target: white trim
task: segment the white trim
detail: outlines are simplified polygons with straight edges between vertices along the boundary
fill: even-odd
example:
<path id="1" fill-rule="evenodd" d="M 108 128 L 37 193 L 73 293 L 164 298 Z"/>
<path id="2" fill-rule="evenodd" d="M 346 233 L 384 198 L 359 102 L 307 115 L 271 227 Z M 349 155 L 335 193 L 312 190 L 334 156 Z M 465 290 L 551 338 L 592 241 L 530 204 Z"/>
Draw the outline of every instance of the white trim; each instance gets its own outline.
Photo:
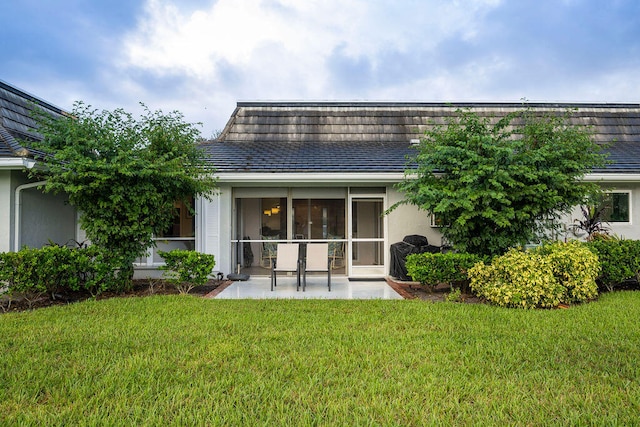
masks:
<path id="1" fill-rule="evenodd" d="M 195 214 L 195 227 L 194 231 L 195 243 L 195 250 L 198 252 L 204 253 L 205 244 L 204 231 L 206 228 L 205 220 L 206 218 L 206 210 L 204 207 L 204 203 L 205 199 L 202 197 L 197 197 L 194 204 Z"/>
<path id="2" fill-rule="evenodd" d="M 628 194 L 628 213 L 629 221 L 605 221 L 611 225 L 633 225 L 633 194 L 631 189 L 604 189 L 605 194 Z"/>
<path id="3" fill-rule="evenodd" d="M 592 173 L 584 175 L 584 181 L 595 182 L 640 182 L 640 174 L 626 173 L 603 173 L 591 174 Z"/>
<path id="4" fill-rule="evenodd" d="M 406 177 L 405 173 L 333 173 L 321 172 L 299 173 L 284 173 L 276 172 L 272 173 L 258 172 L 252 172 L 248 173 L 222 173 L 216 174 L 220 182 L 231 183 L 249 183 L 255 186 L 257 185 L 266 184 L 270 185 L 276 183 L 285 184 L 290 187 L 292 184 L 325 183 L 339 183 L 344 185 L 348 183 L 368 183 L 372 182 L 385 183 L 393 183 L 402 181 Z M 640 182 L 640 173 L 587 173 L 583 178 L 584 181 L 595 182 Z"/>
<path id="5" fill-rule="evenodd" d="M 25 169 L 23 168 L 31 169 L 35 166 L 36 162 L 34 160 L 26 158 L 0 158 L 0 169 Z"/>
<path id="6" fill-rule="evenodd" d="M 364 238 L 354 237 L 353 226 L 353 200 L 362 200 L 381 201 L 383 212 L 388 208 L 387 193 L 355 194 L 351 192 L 349 187 L 347 202 L 347 242 L 345 256 L 348 277 L 360 278 L 367 277 L 384 277 L 388 270 L 389 262 L 389 254 L 387 250 L 389 229 L 388 228 L 388 215 L 384 215 L 382 219 L 383 223 L 383 236 L 376 238 Z M 382 265 L 353 265 L 353 258 L 352 256 L 354 244 L 367 242 L 381 242 L 383 247 L 383 254 Z"/>

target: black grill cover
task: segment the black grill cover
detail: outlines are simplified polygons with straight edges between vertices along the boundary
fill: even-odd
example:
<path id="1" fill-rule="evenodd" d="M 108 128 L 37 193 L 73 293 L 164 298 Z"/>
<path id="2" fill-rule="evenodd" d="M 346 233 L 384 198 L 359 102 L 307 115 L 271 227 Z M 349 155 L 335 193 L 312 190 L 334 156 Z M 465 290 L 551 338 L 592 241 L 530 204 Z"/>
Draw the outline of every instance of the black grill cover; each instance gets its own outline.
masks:
<path id="1" fill-rule="evenodd" d="M 391 263 L 390 270 L 390 275 L 401 280 L 406 281 L 413 280 L 407 274 L 406 265 L 406 258 L 408 254 L 423 253 L 435 253 L 440 251 L 440 247 L 429 245 L 427 238 L 425 236 L 415 235 L 408 235 L 410 236 L 405 236 L 402 242 L 395 243 L 390 246 L 390 259 Z"/>

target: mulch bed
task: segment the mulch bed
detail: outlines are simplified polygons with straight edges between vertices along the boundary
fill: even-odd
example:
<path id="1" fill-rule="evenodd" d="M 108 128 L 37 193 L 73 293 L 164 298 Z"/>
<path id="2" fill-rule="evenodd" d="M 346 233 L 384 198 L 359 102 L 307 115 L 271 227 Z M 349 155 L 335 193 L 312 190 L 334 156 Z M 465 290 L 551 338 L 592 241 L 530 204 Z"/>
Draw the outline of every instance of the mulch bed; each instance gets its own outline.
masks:
<path id="1" fill-rule="evenodd" d="M 0 298 L 0 314 L 4 312 L 15 312 L 59 305 L 63 305 L 91 299 L 91 295 L 87 292 L 69 292 L 54 295 L 55 299 L 50 295 L 44 295 L 35 300 L 30 302 L 24 299 L 10 300 L 6 298 Z M 403 282 L 387 277 L 387 283 L 405 299 L 417 299 L 434 302 L 445 301 L 450 289 L 446 284 L 432 289 L 422 286 L 416 282 Z M 103 293 L 95 298 L 99 300 L 117 297 L 119 298 L 142 297 L 153 295 L 171 295 L 180 293 L 174 287 L 159 280 L 135 280 L 131 290 L 120 293 L 108 292 Z M 211 280 L 206 285 L 193 288 L 188 294 L 208 298 L 213 298 L 233 282 L 227 280 Z M 463 293 L 461 298 L 464 303 L 480 303 L 480 299 L 472 295 Z"/>
<path id="2" fill-rule="evenodd" d="M 417 282 L 409 282 L 401 281 L 391 278 L 387 278 L 386 281 L 393 289 L 406 299 L 419 299 L 427 301 L 437 302 L 446 301 L 447 296 L 451 290 L 448 285 L 440 285 L 433 288 L 421 285 Z M 461 302 L 468 303 L 482 303 L 481 299 L 467 292 L 463 292 L 461 295 Z"/>
<path id="3" fill-rule="evenodd" d="M 77 291 L 79 292 L 67 292 L 53 295 L 42 295 L 37 299 L 30 302 L 24 299 L 18 299 L 10 301 L 6 298 L 0 298 L 0 314 L 4 312 L 14 312 L 59 305 L 63 305 L 87 300 L 92 298 L 88 292 Z M 148 281 L 150 280 L 134 280 L 132 289 L 121 293 L 111 292 L 106 292 L 99 295 L 94 299 L 99 300 L 117 297 L 119 298 L 138 297 L 143 297 L 153 295 L 172 295 L 180 293 L 175 287 L 160 280 Z M 211 280 L 206 285 L 195 287 L 188 293 L 200 297 L 210 296 L 219 288 L 227 286 L 230 282 L 226 280 Z"/>

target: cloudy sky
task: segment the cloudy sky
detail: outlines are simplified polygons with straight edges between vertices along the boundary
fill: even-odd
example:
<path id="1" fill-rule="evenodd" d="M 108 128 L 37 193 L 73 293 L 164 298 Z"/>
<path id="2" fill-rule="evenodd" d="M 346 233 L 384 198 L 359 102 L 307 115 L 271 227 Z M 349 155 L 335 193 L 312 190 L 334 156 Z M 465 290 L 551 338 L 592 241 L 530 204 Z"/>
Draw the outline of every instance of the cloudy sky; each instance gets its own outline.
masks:
<path id="1" fill-rule="evenodd" d="M 0 5 L 0 79 L 67 110 L 79 99 L 99 109 L 123 108 L 136 113 L 140 101 L 153 110 L 181 111 L 188 122 L 202 122 L 201 132 L 206 138 L 224 126 L 238 101 L 258 100 L 315 101 L 521 101 L 640 102 L 640 0 L 136 0 L 4 0 Z"/>

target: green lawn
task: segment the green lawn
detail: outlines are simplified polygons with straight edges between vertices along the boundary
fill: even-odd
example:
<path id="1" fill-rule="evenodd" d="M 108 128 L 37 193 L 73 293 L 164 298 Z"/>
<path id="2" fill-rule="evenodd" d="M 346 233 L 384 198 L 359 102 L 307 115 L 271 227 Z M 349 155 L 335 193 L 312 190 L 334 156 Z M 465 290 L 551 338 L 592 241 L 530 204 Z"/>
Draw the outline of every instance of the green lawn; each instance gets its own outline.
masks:
<path id="1" fill-rule="evenodd" d="M 640 292 L 620 292 L 602 296 L 598 302 L 563 310 L 524 311 L 479 305 L 414 301 L 233 300 L 205 300 L 190 296 L 162 296 L 94 301 L 33 311 L 0 315 L 0 425 L 220 425 L 423 425 L 427 424 L 490 425 L 630 425 L 640 423 Z"/>

